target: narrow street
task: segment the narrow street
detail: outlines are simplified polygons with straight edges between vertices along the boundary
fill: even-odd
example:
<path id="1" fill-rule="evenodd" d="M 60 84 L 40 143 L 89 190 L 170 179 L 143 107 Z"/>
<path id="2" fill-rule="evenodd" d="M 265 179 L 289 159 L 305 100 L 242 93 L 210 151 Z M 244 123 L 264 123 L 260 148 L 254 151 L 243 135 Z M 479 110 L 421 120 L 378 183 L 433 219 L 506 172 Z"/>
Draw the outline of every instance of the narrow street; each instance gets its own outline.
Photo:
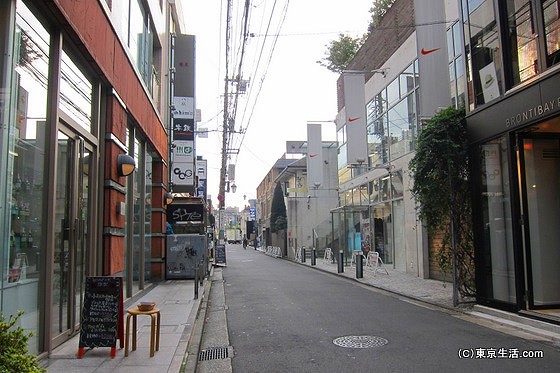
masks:
<path id="1" fill-rule="evenodd" d="M 417 304 L 396 296 L 383 294 L 375 289 L 340 277 L 307 268 L 298 264 L 264 255 L 250 248 L 244 251 L 240 245 L 227 245 L 227 267 L 222 270 L 229 340 L 233 372 L 334 372 L 409 371 L 422 372 L 445 371 L 471 372 L 476 370 L 520 372 L 530 370 L 555 371 L 560 364 L 560 351 L 551 345 L 518 338 L 462 320 L 451 312 Z M 213 325 L 209 325 L 204 333 L 210 333 Z"/>

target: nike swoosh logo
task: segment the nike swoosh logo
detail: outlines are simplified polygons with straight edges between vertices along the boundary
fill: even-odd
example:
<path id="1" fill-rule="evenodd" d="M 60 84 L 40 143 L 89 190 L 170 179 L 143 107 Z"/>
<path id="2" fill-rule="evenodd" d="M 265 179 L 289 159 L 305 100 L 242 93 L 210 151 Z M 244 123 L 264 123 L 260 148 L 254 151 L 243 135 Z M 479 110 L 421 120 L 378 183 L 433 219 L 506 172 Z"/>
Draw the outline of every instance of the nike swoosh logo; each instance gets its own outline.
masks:
<path id="1" fill-rule="evenodd" d="M 426 50 L 423 47 L 421 50 L 421 54 L 424 55 L 426 55 L 434 52 L 440 49 L 441 48 L 438 48 Z"/>
<path id="2" fill-rule="evenodd" d="M 361 118 L 358 117 L 353 117 L 355 118 L 349 117 L 348 120 L 348 122 L 353 122 Z"/>
<path id="3" fill-rule="evenodd" d="M 312 158 L 316 157 L 318 154 L 310 154 L 309 157 Z"/>

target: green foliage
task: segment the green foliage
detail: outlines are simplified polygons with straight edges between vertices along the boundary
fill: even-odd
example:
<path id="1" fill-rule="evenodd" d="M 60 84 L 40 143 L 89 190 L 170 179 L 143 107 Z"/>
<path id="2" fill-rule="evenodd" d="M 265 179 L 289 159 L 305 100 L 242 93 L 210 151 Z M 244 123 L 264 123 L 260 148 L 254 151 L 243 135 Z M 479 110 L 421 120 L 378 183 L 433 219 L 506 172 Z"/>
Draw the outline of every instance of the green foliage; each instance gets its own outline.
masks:
<path id="1" fill-rule="evenodd" d="M 287 227 L 287 221 L 286 208 L 284 200 L 284 196 L 281 187 L 280 183 L 277 183 L 274 190 L 273 198 L 271 204 L 271 219 L 270 217 L 271 231 L 274 233 Z"/>
<path id="2" fill-rule="evenodd" d="M 327 46 L 326 44 L 327 50 L 325 56 L 322 60 L 316 62 L 325 67 L 329 70 L 338 73 L 340 73 L 347 68 L 348 63 L 352 60 L 364 41 L 364 38 L 353 38 L 349 35 L 339 34 L 339 39 L 331 41 Z"/>
<path id="3" fill-rule="evenodd" d="M 16 316 L 10 316 L 8 320 L 5 319 L 4 315 L 0 313 L 0 373 L 36 373 L 45 372 L 46 370 L 39 367 L 38 363 L 34 355 L 28 352 L 27 341 L 32 334 L 27 334 L 23 328 L 19 327 L 14 327 L 17 322 L 24 312 L 20 311 Z"/>
<path id="4" fill-rule="evenodd" d="M 380 24 L 381 20 L 396 0 L 374 0 L 373 6 L 369 11 L 372 17 L 370 24 L 368 26 L 368 32 L 372 33 L 371 32 Z"/>
<path id="5" fill-rule="evenodd" d="M 474 295 L 474 256 L 472 231 L 471 186 L 468 156 L 468 146 L 464 110 L 451 107 L 441 111 L 429 120 L 420 133 L 416 153 L 408 166 L 414 178 L 414 185 L 411 191 L 417 201 L 419 216 L 426 225 L 429 233 L 432 237 L 437 233 L 443 233 L 442 243 L 436 252 L 436 258 L 443 273 L 449 273 L 452 268 L 453 247 L 452 243 L 455 239 L 455 252 L 457 268 L 457 281 L 460 294 L 465 297 Z"/>

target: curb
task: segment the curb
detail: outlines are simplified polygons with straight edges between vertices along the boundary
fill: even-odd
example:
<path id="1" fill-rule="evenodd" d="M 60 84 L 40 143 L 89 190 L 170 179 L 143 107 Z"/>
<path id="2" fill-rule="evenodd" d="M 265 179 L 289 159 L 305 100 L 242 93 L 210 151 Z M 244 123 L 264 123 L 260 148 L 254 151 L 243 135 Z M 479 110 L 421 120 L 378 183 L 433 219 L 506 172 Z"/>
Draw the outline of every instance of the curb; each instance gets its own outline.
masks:
<path id="1" fill-rule="evenodd" d="M 189 315 L 188 320 L 193 322 L 193 326 L 189 336 L 187 338 L 186 348 L 183 353 L 184 357 L 179 372 L 182 373 L 195 373 L 197 369 L 198 358 L 204 330 L 207 308 L 208 310 L 208 300 L 212 283 L 211 279 L 213 275 L 214 267 L 212 265 L 208 279 L 205 280 L 203 293 L 197 301 L 198 303 L 198 308 L 196 304 Z"/>

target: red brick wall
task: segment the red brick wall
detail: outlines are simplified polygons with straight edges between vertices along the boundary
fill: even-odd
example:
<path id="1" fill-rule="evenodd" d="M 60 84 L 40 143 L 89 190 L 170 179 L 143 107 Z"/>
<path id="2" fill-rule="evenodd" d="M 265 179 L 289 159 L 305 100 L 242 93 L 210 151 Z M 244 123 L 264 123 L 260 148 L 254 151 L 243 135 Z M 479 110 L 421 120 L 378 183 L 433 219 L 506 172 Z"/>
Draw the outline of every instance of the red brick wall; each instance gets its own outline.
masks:
<path id="1" fill-rule="evenodd" d="M 76 33 L 77 42 L 81 44 L 81 51 L 92 59 L 103 78 L 107 80 L 108 84 L 113 87 L 124 102 L 127 108 L 139 125 L 141 129 L 154 145 L 158 154 L 167 161 L 167 135 L 164 129 L 164 125 L 160 120 L 133 68 L 130 63 L 125 52 L 113 30 L 99 2 L 94 0 L 53 0 L 69 25 Z"/>

